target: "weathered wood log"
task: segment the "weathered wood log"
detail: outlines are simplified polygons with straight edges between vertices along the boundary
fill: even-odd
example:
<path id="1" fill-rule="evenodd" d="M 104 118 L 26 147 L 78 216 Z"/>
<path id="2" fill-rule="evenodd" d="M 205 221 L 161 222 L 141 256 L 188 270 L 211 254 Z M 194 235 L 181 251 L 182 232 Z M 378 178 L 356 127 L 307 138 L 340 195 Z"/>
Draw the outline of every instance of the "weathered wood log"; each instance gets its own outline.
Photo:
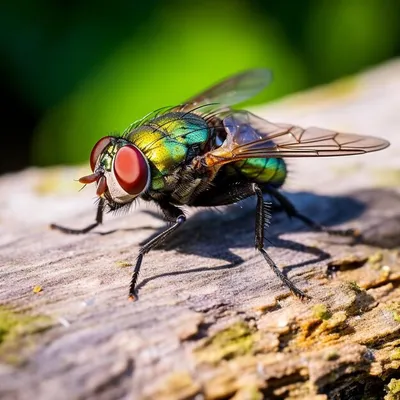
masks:
<path id="1" fill-rule="evenodd" d="M 94 219 L 93 191 L 88 188 L 81 192 L 73 180 L 87 172 L 87 167 L 32 169 L 0 178 L 2 197 L 0 211 L 0 398 L 5 399 L 115 399 L 124 398 L 147 399 L 299 399 L 356 398 L 361 393 L 372 398 L 394 399 L 400 391 L 399 370 L 400 362 L 400 156 L 400 61 L 393 61 L 372 71 L 259 108 L 256 112 L 272 121 L 314 125 L 345 131 L 382 136 L 392 141 L 392 146 L 383 152 L 350 158 L 306 159 L 290 162 L 291 174 L 286 187 L 289 196 L 302 212 L 329 226 L 355 227 L 363 233 L 364 243 L 354 244 L 348 240 L 309 231 L 299 222 L 290 220 L 282 213 L 274 214 L 268 233 L 270 255 L 296 284 L 311 296 L 313 300 L 301 301 L 292 297 L 254 249 L 254 204 L 251 200 L 224 211 L 192 210 L 188 221 L 166 245 L 145 257 L 139 285 L 139 302 L 127 302 L 130 267 L 141 243 L 164 226 L 151 207 L 142 204 L 129 214 L 108 218 L 102 227 L 87 235 L 69 236 L 48 229 L 49 222 L 57 222 L 80 228 Z"/>

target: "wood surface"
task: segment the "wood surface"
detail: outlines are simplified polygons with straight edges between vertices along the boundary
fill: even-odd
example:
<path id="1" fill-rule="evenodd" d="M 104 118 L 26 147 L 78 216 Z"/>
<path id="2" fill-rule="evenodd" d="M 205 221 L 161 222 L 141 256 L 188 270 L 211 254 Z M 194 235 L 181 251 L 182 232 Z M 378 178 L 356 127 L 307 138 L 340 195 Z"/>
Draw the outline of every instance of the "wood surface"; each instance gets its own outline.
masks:
<path id="1" fill-rule="evenodd" d="M 292 280 L 313 298 L 308 302 L 292 297 L 254 249 L 254 200 L 216 210 L 188 210 L 189 220 L 166 245 L 145 256 L 139 282 L 139 302 L 128 302 L 127 295 L 131 269 L 141 243 L 165 227 L 156 209 L 142 201 L 127 214 L 107 217 L 104 225 L 87 235 L 70 236 L 48 229 L 51 221 L 78 228 L 93 222 L 95 211 L 93 186 L 79 192 L 80 185 L 73 181 L 88 172 L 88 166 L 74 167 L 34 168 L 0 177 L 0 399 L 7 399 L 300 399 L 343 399 L 378 398 L 395 399 L 400 391 L 400 287 L 400 60 L 395 60 L 372 70 L 268 105 L 257 107 L 254 111 L 269 120 L 381 136 L 391 141 L 391 147 L 375 154 L 338 158 L 290 160 L 290 173 L 285 192 L 303 213 L 328 226 L 359 229 L 363 235 L 362 243 L 310 231 L 301 222 L 289 219 L 281 212 L 275 213 L 267 233 L 269 254 Z"/>

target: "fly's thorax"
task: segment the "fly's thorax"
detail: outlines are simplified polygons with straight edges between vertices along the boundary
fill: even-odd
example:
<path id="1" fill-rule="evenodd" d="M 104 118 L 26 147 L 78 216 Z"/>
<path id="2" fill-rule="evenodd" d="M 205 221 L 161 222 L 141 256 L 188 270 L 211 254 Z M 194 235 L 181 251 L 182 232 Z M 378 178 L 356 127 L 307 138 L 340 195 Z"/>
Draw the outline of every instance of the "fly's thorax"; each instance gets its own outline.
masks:
<path id="1" fill-rule="evenodd" d="M 165 114 L 150 120 L 127 134 L 126 138 L 141 150 L 154 170 L 154 179 L 164 177 L 173 173 L 180 165 L 190 162 L 191 159 L 203 151 L 210 137 L 210 129 L 205 119 L 198 115 L 193 113 L 183 112 L 169 112 Z M 157 183 L 157 187 L 161 186 Z"/>

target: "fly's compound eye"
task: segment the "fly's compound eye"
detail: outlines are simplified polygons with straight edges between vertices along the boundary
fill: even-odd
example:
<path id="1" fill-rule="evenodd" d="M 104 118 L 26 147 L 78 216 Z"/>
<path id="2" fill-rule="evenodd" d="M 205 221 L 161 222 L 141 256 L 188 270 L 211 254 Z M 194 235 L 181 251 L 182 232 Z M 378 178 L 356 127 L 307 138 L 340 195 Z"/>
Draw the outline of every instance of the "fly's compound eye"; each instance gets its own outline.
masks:
<path id="1" fill-rule="evenodd" d="M 111 142 L 111 136 L 107 136 L 102 138 L 96 143 L 91 152 L 90 159 L 90 164 L 92 171 L 94 171 L 98 158 L 105 149 Z"/>
<path id="2" fill-rule="evenodd" d="M 150 174 L 149 173 L 149 166 L 146 159 L 139 149 L 131 145 L 127 145 L 120 148 L 115 156 L 113 168 L 114 168 L 114 173 L 117 181 L 124 191 L 132 195 L 137 195 L 143 192 L 147 187 Z"/>

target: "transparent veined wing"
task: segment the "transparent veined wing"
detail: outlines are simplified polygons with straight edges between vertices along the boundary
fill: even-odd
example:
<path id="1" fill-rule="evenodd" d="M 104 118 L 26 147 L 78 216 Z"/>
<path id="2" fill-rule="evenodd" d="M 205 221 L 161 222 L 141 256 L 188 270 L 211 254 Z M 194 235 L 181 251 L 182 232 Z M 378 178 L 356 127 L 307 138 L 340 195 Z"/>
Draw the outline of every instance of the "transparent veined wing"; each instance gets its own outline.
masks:
<path id="1" fill-rule="evenodd" d="M 198 108 L 209 106 L 208 109 L 216 108 L 224 106 L 231 106 L 240 103 L 253 97 L 267 87 L 272 80 L 272 72 L 266 69 L 251 69 L 233 76 L 224 80 L 199 94 L 189 99 L 182 105 L 177 108 L 181 111 L 189 111 Z"/>
<path id="2" fill-rule="evenodd" d="M 229 112 L 223 118 L 224 129 L 221 146 L 209 152 L 204 156 L 207 165 L 211 166 L 225 164 L 237 160 L 252 158 L 270 158 L 338 156 L 362 154 L 380 150 L 389 146 L 389 142 L 381 138 L 347 133 L 342 133 L 317 127 L 303 128 L 295 125 L 279 123 L 272 123 L 245 111 Z"/>

